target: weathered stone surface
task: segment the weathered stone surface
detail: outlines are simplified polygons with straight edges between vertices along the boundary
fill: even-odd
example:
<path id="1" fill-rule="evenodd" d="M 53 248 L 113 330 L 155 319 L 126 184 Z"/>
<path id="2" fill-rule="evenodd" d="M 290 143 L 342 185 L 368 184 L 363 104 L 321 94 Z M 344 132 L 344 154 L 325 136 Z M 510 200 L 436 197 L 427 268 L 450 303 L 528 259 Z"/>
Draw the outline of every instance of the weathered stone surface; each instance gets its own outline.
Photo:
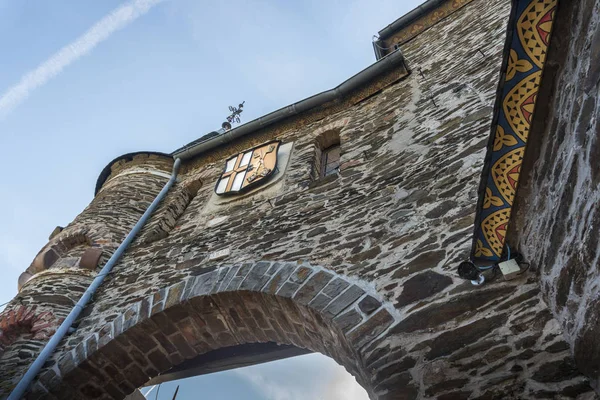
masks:
<path id="1" fill-rule="evenodd" d="M 455 201 L 448 200 L 438 205 L 433 209 L 426 214 L 425 216 L 428 218 L 438 218 L 443 216 L 447 214 L 447 213 L 458 205 Z"/>
<path id="2" fill-rule="evenodd" d="M 567 342 L 565 341 L 559 341 L 545 348 L 545 352 L 546 351 L 550 353 L 556 353 L 564 351 L 569 349 L 570 348 Z"/>
<path id="3" fill-rule="evenodd" d="M 448 332 L 443 333 L 435 338 L 429 345 L 431 349 L 427 354 L 427 358 L 432 359 L 443 356 L 448 355 L 470 343 L 474 343 L 481 338 L 485 337 L 495 329 L 503 325 L 508 319 L 507 315 L 498 315 L 496 316 L 482 319 Z"/>
<path id="4" fill-rule="evenodd" d="M 393 392 L 389 392 L 381 397 L 382 399 L 389 400 L 416 400 L 419 396 L 419 391 L 411 377 L 409 373 L 406 372 L 399 375 L 394 376 L 388 379 L 388 384 L 392 387 L 397 388 Z"/>
<path id="5" fill-rule="evenodd" d="M 336 297 L 349 286 L 348 282 L 342 279 L 337 278 L 333 280 L 323 289 L 323 294 L 324 294 L 331 298 L 335 298 Z"/>
<path id="6" fill-rule="evenodd" d="M 499 346 L 490 350 L 485 354 L 484 359 L 486 362 L 490 364 L 495 362 L 503 358 L 509 354 L 512 350 L 510 346 Z"/>
<path id="7" fill-rule="evenodd" d="M 364 290 L 357 286 L 353 285 L 346 290 L 328 305 L 323 312 L 327 315 L 334 316 L 346 308 L 364 294 Z"/>
<path id="8" fill-rule="evenodd" d="M 466 400 L 470 398 L 471 394 L 471 392 L 465 391 L 455 391 L 457 392 L 452 392 L 444 394 L 441 395 L 436 398 L 439 400 Z"/>
<path id="9" fill-rule="evenodd" d="M 393 277 L 398 277 L 398 278 L 410 275 L 410 274 L 421 271 L 427 269 L 431 269 L 437 266 L 445 257 L 445 251 L 441 250 L 432 251 L 423 253 L 419 255 L 413 260 L 407 263 L 402 267 L 397 270 Z"/>
<path id="10" fill-rule="evenodd" d="M 474 344 L 469 345 L 463 349 L 453 354 L 450 358 L 451 361 L 454 361 L 473 356 L 481 353 L 499 343 L 505 343 L 506 339 L 498 341 L 493 339 L 486 340 L 480 341 Z"/>
<path id="11" fill-rule="evenodd" d="M 386 309 L 382 309 L 371 317 L 365 322 L 359 326 L 347 336 L 349 341 L 358 349 L 368 343 L 389 327 L 393 322 L 393 318 Z"/>
<path id="12" fill-rule="evenodd" d="M 479 290 L 467 295 L 458 297 L 446 302 L 438 304 L 434 304 L 420 311 L 415 312 L 406 318 L 393 329 L 394 333 L 414 332 L 414 331 L 433 328 L 451 320 L 458 320 L 468 318 L 470 314 L 478 308 L 501 296 L 505 296 L 515 290 L 511 287 L 506 287 L 487 290 Z"/>
<path id="13" fill-rule="evenodd" d="M 600 335 L 599 310 L 595 291 L 590 289 L 600 284 L 600 273 L 597 267 L 600 250 L 598 246 L 598 230 L 600 226 L 600 178 L 598 163 L 599 137 L 599 70 L 598 63 L 600 28 L 599 2 L 595 0 L 584 0 L 579 2 L 561 2 L 561 17 L 557 18 L 548 54 L 547 64 L 550 69 L 540 88 L 540 98 L 546 99 L 532 123 L 532 130 L 523 167 L 508 237 L 514 237 L 514 244 L 533 268 L 540 271 L 542 290 L 565 333 L 565 337 L 573 349 L 578 366 L 594 383 L 596 387 L 600 387 Z"/>
<path id="14" fill-rule="evenodd" d="M 324 271 L 319 271 L 310 278 L 295 295 L 294 299 L 300 303 L 306 305 L 311 302 L 314 297 L 326 286 L 333 276 L 332 274 Z"/>
<path id="15" fill-rule="evenodd" d="M 409 279 L 404 283 L 402 292 L 395 304 L 396 307 L 402 307 L 413 302 L 433 296 L 452 284 L 452 280 L 450 277 L 442 275 L 432 271 L 426 271 Z"/>
<path id="16" fill-rule="evenodd" d="M 342 331 L 347 332 L 356 326 L 360 322 L 362 321 L 362 317 L 360 313 L 353 309 L 352 309 L 347 312 L 336 317 L 334 321 L 339 327 Z"/>
<path id="17" fill-rule="evenodd" d="M 553 382 L 576 377 L 580 374 L 576 367 L 574 362 L 569 357 L 564 359 L 547 363 L 539 367 L 539 369 L 533 374 L 533 379 L 539 382 Z"/>
<path id="18" fill-rule="evenodd" d="M 346 98 L 273 124 L 183 162 L 177 181 L 148 224 L 120 260 L 82 314 L 75 332 L 65 339 L 41 375 L 49 381 L 35 382 L 53 393 L 46 398 L 121 398 L 148 379 L 192 357 L 226 347 L 268 342 L 292 345 L 328 355 L 351 372 L 373 399 L 462 398 L 530 398 L 543 393 L 590 393 L 582 376 L 562 380 L 547 363 L 568 358 L 569 351 L 560 342 L 561 327 L 553 320 L 540 296 L 533 274 L 508 282 L 491 279 L 480 289 L 455 279 L 455 265 L 467 257 L 481 166 L 485 156 L 510 4 L 503 0 L 474 0 L 407 43 L 401 49 L 413 71 L 410 75 L 401 67 L 385 73 Z M 94 202 L 45 246 L 59 257 L 46 271 L 29 271 L 18 299 L 8 305 L 6 315 L 18 316 L 20 301 L 26 308 L 38 303 L 40 313 L 51 311 L 57 320 L 63 319 L 97 271 L 74 268 L 87 247 L 103 248 L 98 265 L 104 264 L 166 182 L 174 160 L 168 155 L 138 154 L 115 161 L 103 175 Z M 218 199 L 213 190 L 226 158 L 275 138 L 293 147 L 280 177 L 254 192 Z M 12 340 L 24 332 L 7 329 L 0 337 L 0 397 L 10 389 L 49 337 L 44 320 L 38 324 L 40 337 Z M 569 268 L 559 286 L 561 309 L 577 307 L 568 288 L 576 295 L 587 293 L 581 279 L 595 260 L 588 248 L 580 248 L 581 265 Z M 316 181 L 313 166 L 318 164 L 319 143 L 332 132 L 340 138 L 342 167 L 339 173 Z M 592 119 L 595 114 L 596 101 L 582 102 L 581 110 Z M 554 235 L 553 243 L 566 236 L 566 228 Z M 541 380 L 557 378 L 550 383 L 532 380 L 536 372 Z M 62 366 L 67 376 L 51 375 Z M 588 336 L 584 343 L 594 344 L 594 336 Z M 591 139 L 577 133 L 581 143 Z M 556 127 L 560 137 L 568 130 Z M 5 324 L 14 328 L 11 316 Z"/>
<path id="19" fill-rule="evenodd" d="M 441 392 L 446 391 L 452 389 L 460 389 L 470 380 L 466 379 L 456 379 L 454 380 L 450 380 L 442 382 L 432 386 L 426 391 L 426 395 L 433 396 Z"/>

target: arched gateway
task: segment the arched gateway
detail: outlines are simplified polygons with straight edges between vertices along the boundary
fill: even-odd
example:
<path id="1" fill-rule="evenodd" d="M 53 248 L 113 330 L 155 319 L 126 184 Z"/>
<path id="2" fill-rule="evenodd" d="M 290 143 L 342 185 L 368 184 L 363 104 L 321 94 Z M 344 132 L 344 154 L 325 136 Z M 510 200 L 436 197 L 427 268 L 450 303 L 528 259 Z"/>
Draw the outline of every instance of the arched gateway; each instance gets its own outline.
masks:
<path id="1" fill-rule="evenodd" d="M 91 399 L 102 398 L 121 399 L 152 378 L 202 354 L 234 346 L 256 343 L 273 343 L 293 346 L 328 355 L 344 366 L 373 394 L 376 390 L 365 353 L 371 343 L 386 331 L 394 321 L 392 306 L 386 305 L 367 287 L 359 285 L 327 270 L 304 263 L 288 262 L 257 262 L 231 266 L 223 266 L 159 290 L 132 305 L 108 323 L 81 339 L 76 347 L 65 353 L 57 361 L 58 368 L 51 369 L 41 377 L 42 384 L 60 398 L 77 398 L 82 394 Z"/>
<path id="2" fill-rule="evenodd" d="M 383 29 L 374 45 L 378 61 L 339 86 L 231 130 L 229 124 L 169 154 L 141 151 L 116 158 L 100 173 L 93 202 L 66 227 L 55 229 L 46 244 L 18 280 L 19 292 L 0 315 L 0 399 L 23 385 L 26 399 L 122 399 L 146 383 L 196 373 L 213 357 L 226 364 L 234 349 L 253 349 L 258 363 L 262 352 L 276 358 L 307 351 L 324 353 L 345 367 L 375 400 L 428 399 L 592 399 L 599 384 L 598 315 L 594 289 L 598 283 L 596 242 L 597 178 L 589 164 L 598 142 L 578 131 L 570 136 L 563 127 L 580 117 L 577 127 L 594 127 L 598 79 L 598 1 L 564 2 L 558 9 L 556 0 L 513 0 L 489 0 L 432 0 Z M 93 280 L 104 279 L 74 321 L 63 322 Z M 133 242 L 126 239 L 159 193 L 167 193 Z M 486 264 L 462 263 L 461 276 L 485 283 L 476 287 L 455 273 L 461 261 L 485 259 Z M 573 168 L 556 167 L 554 143 Z M 57 345 L 46 358 L 41 348 L 56 341 Z M 550 42 L 555 18 L 560 40 Z M 508 243 L 524 254 L 531 267 L 525 265 Z M 562 113 L 564 95 L 574 117 Z M 527 191 L 516 192 L 521 172 Z M 578 200 L 575 186 L 588 194 Z M 576 71 L 565 78 L 564 65 Z M 587 32 L 581 40 L 570 31 Z M 174 164 L 181 167 L 177 176 L 171 174 Z M 517 224 L 507 225 L 513 211 Z M 538 157 L 543 168 L 531 168 Z"/>

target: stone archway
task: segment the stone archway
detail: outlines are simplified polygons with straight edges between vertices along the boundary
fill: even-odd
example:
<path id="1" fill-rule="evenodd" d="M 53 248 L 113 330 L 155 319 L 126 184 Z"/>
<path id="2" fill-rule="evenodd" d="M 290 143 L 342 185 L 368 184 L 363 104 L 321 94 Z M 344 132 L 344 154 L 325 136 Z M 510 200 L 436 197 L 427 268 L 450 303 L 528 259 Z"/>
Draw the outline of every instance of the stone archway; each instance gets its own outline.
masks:
<path id="1" fill-rule="evenodd" d="M 372 398 L 378 398 L 377 392 L 382 393 L 374 378 L 376 374 L 363 364 L 364 357 L 361 350 L 383 334 L 397 321 L 392 306 L 384 302 L 367 286 L 322 268 L 305 263 L 258 262 L 222 267 L 184 280 L 171 286 L 159 290 L 138 302 L 110 322 L 78 340 L 75 348 L 63 350 L 56 364 L 41 374 L 34 387 L 34 398 L 45 398 L 54 395 L 60 398 L 121 399 L 154 377 L 190 359 L 215 350 L 252 343 L 274 343 L 293 346 L 325 354 L 346 368 L 367 391 Z"/>

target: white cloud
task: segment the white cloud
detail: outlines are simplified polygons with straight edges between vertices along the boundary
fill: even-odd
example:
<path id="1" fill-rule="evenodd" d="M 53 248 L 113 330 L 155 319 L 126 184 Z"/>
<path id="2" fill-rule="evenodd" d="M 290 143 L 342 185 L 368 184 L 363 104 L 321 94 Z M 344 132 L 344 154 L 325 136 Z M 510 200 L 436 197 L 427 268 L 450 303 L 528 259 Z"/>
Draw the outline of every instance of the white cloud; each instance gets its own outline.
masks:
<path id="1" fill-rule="evenodd" d="M 351 375 L 342 367 L 338 365 L 334 370 L 334 376 L 328 383 L 325 389 L 323 397 L 324 400 L 367 400 L 368 398 L 366 391 L 356 382 L 355 378 Z"/>
<path id="2" fill-rule="evenodd" d="M 369 400 L 366 392 L 346 370 L 331 359 L 320 354 L 312 354 L 236 370 L 232 372 L 254 385 L 263 395 L 265 400 Z"/>
<path id="3" fill-rule="evenodd" d="M 240 370 L 237 371 L 240 376 L 250 382 L 265 395 L 265 399 L 272 400 L 298 400 L 306 398 L 305 393 L 295 393 L 294 388 L 284 387 L 286 385 L 258 371 L 248 370 Z"/>
<path id="4" fill-rule="evenodd" d="M 28 98 L 32 91 L 41 86 L 57 75 L 67 66 L 90 52 L 100 43 L 108 38 L 115 32 L 125 27 L 139 17 L 143 15 L 163 0 L 132 0 L 115 9 L 95 24 L 76 40 L 65 46 L 33 70 L 25 74 L 17 84 L 9 88 L 0 98 L 0 117 L 4 117 L 17 106 Z"/>

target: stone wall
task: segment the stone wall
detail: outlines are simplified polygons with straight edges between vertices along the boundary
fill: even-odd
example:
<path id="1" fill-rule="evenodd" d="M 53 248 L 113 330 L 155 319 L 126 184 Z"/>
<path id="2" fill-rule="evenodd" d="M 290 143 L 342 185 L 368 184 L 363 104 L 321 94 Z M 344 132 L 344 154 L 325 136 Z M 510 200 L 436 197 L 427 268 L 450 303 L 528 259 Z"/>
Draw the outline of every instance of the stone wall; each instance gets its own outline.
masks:
<path id="1" fill-rule="evenodd" d="M 89 206 L 45 245 L 19 279 L 19 293 L 0 317 L 0 351 L 2 363 L 2 379 L 0 385 L 0 392 L 13 386 L 25 367 L 30 364 L 46 342 L 79 299 L 94 277 L 97 266 L 105 263 L 166 182 L 174 160 L 167 157 L 142 155 L 114 163 L 111 175 Z M 166 203 L 157 212 L 146 228 L 148 232 L 158 223 L 170 203 Z M 85 262 L 85 252 L 90 249 L 97 250 L 96 256 L 91 264 Z M 84 316 L 91 310 L 85 310 Z"/>
<path id="2" fill-rule="evenodd" d="M 510 283 L 489 274 L 487 285 L 477 288 L 456 278 L 456 264 L 468 257 L 481 167 L 489 132 L 510 6 L 506 0 L 475 0 L 405 45 L 403 51 L 413 74 L 368 97 L 317 118 L 271 127 L 187 162 L 171 196 L 177 197 L 184 187 L 195 188 L 169 213 L 169 197 L 154 219 L 169 215 L 173 221 L 160 233 L 135 242 L 104 282 L 72 335 L 66 338 L 36 383 L 31 398 L 121 398 L 149 378 L 191 357 L 226 346 L 264 341 L 294 345 L 329 355 L 353 374 L 374 399 L 468 399 L 569 398 L 592 395 L 588 382 L 575 368 L 559 327 L 541 296 L 535 275 L 525 274 Z M 280 185 L 229 200 L 218 199 L 212 190 L 227 157 L 263 141 L 266 135 L 294 145 Z M 149 203 L 167 179 L 141 173 L 121 176 L 125 185 L 135 176 L 149 183 L 139 187 L 139 202 L 115 200 L 102 206 L 128 211 L 132 202 L 131 219 L 102 219 L 102 224 L 117 224 L 119 229 L 132 225 L 143 203 Z M 320 135 L 333 130 L 339 131 L 342 155 L 340 173 L 315 181 L 313 170 Z M 33 301 L 47 289 L 35 275 L 26 286 Z M 0 376 L 11 383 L 18 379 L 19 372 L 0 369 Z M 109 186 L 115 191 L 121 184 L 117 175 L 99 191 L 100 199 Z"/>
<path id="3" fill-rule="evenodd" d="M 591 378 L 596 388 L 600 388 L 600 301 L 598 297 L 600 286 L 599 260 L 600 256 L 600 166 L 599 99 L 600 63 L 600 2 L 592 0 L 562 2 L 554 36 L 549 53 L 548 64 L 550 68 L 546 74 L 540 95 L 547 99 L 534 122 L 523 170 L 527 171 L 519 188 L 514 220 L 509 237 L 515 238 L 514 244 L 541 274 L 541 287 L 573 350 L 579 368 Z"/>
<path id="4" fill-rule="evenodd" d="M 7 307 L 0 316 L 0 393 L 6 396 L 15 383 L 15 377 L 22 375 L 33 360 L 39 353 L 49 338 L 55 331 L 79 299 L 81 295 L 93 279 L 85 275 L 65 273 L 58 274 L 43 272 L 38 274 L 35 279 L 35 285 L 26 285 L 12 302 Z"/>

